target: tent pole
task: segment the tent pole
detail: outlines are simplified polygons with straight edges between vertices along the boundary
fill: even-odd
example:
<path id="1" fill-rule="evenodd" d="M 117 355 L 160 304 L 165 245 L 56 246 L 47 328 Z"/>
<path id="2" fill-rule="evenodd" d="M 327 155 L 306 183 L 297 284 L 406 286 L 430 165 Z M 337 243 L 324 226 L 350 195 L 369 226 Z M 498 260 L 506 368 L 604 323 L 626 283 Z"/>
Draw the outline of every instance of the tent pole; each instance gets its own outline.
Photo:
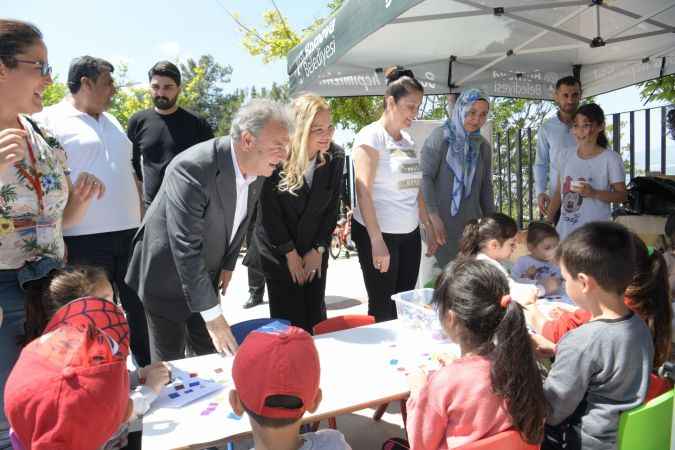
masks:
<path id="1" fill-rule="evenodd" d="M 452 76 L 452 67 L 455 60 L 456 62 L 456 56 L 452 55 L 451 55 L 448 62 L 448 77 L 447 84 L 450 89 L 456 88 L 457 86 L 453 83 Z"/>
<path id="2" fill-rule="evenodd" d="M 548 30 L 544 30 L 526 41 L 514 49 L 510 50 L 504 55 L 487 64 L 486 64 L 462 79 L 456 85 L 461 86 L 467 81 L 473 78 L 479 74 L 490 68 L 514 54 L 531 43 L 537 40 L 549 32 Z M 574 18 L 588 9 L 587 5 L 583 7 L 578 9 L 569 15 L 564 17 L 554 24 L 553 27 L 559 26 Z M 465 3 L 463 0 L 459 2 Z M 466 3 L 472 3 L 471 1 Z"/>
<path id="3" fill-rule="evenodd" d="M 655 16 L 675 7 L 675 3 L 657 10 L 644 16 L 637 18 L 625 27 L 610 36 L 609 36 L 608 40 L 617 37 L 621 35 L 627 31 L 650 19 Z M 674 31 L 673 29 L 669 31 Z"/>
<path id="4" fill-rule="evenodd" d="M 497 15 L 503 15 L 548 31 L 558 33 L 576 40 L 590 44 L 591 40 L 583 36 L 560 29 L 556 28 L 561 24 L 555 24 L 552 26 L 546 24 L 538 21 L 532 20 L 522 16 L 508 12 L 508 8 L 498 7 L 500 8 L 491 8 L 470 0 L 455 0 L 456 2 L 477 8 L 482 10 L 493 11 Z M 584 6 L 583 11 L 588 7 Z"/>
<path id="5" fill-rule="evenodd" d="M 603 4 L 599 6 L 609 10 L 635 19 L 640 18 L 638 14 L 632 12 L 615 6 L 611 6 L 603 3 Z M 645 20 L 645 22 L 650 24 L 675 33 L 675 27 L 652 19 Z"/>

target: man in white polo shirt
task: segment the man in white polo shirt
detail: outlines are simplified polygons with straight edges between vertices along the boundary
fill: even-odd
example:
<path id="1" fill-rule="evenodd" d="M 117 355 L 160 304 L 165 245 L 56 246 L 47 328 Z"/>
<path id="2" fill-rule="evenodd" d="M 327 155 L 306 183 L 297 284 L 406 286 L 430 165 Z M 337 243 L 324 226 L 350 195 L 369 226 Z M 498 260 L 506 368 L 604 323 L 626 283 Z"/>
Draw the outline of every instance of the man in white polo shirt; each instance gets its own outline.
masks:
<path id="1" fill-rule="evenodd" d="M 72 175 L 75 179 L 80 172 L 87 171 L 98 177 L 107 187 L 106 195 L 100 201 L 92 203 L 84 218 L 78 225 L 64 230 L 68 263 L 93 265 L 103 267 L 107 272 L 125 311 L 130 326 L 132 351 L 139 364 L 146 365 L 150 361 L 147 327 L 143 306 L 135 292 L 127 286 L 124 280 L 130 254 L 132 239 L 140 223 L 141 200 L 139 194 L 139 185 L 132 168 L 132 145 L 118 121 L 105 111 L 110 105 L 115 89 L 111 73 L 115 70 L 108 61 L 88 56 L 73 59 L 69 70 L 68 86 L 72 95 L 36 115 L 35 119 L 55 137 L 66 151 Z"/>

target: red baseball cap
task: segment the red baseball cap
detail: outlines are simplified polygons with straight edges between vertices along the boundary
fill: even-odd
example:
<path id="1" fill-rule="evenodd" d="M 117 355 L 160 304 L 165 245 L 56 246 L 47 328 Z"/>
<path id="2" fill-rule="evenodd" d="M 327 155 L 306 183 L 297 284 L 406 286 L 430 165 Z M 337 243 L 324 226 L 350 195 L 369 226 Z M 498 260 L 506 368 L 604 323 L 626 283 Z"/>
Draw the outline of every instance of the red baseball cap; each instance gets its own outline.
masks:
<path id="1" fill-rule="evenodd" d="M 34 450 L 89 450 L 101 448 L 129 416 L 129 378 L 126 366 L 129 329 L 122 311 L 111 302 L 94 298 L 83 298 L 71 302 L 60 309 L 48 324 L 44 334 L 24 348 L 6 383 L 5 390 L 5 413 L 18 440 L 24 448 Z"/>
<path id="2" fill-rule="evenodd" d="M 320 374 L 319 356 L 312 337 L 304 330 L 278 322 L 274 322 L 250 333 L 243 342 L 236 354 L 232 370 L 233 380 L 240 399 L 247 409 L 256 414 L 268 418 L 293 419 L 302 417 L 307 408 L 313 404 L 319 390 Z M 294 409 L 266 406 L 265 402 L 270 396 L 283 395 L 298 397 L 302 402 L 301 407 Z"/>

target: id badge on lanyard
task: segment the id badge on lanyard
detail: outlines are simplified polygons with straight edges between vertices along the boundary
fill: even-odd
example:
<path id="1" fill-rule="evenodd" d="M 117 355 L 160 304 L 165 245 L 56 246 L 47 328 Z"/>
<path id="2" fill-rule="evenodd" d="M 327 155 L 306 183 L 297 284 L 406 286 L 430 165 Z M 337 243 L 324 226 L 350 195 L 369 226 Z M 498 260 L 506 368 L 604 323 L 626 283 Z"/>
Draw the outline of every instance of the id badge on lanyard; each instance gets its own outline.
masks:
<path id="1" fill-rule="evenodd" d="M 53 243 L 56 232 L 57 226 L 55 219 L 42 215 L 36 219 L 36 235 L 37 245 L 41 247 L 48 247 Z"/>

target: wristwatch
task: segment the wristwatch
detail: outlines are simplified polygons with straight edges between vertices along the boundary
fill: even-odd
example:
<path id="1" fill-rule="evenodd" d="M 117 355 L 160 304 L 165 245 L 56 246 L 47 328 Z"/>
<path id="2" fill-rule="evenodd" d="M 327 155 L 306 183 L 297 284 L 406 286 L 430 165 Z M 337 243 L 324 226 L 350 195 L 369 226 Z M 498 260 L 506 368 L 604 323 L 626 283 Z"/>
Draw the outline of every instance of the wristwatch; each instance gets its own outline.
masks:
<path id="1" fill-rule="evenodd" d="M 324 246 L 318 246 L 317 248 L 316 246 L 316 251 L 321 255 L 323 255 L 325 253 L 326 249 Z"/>

